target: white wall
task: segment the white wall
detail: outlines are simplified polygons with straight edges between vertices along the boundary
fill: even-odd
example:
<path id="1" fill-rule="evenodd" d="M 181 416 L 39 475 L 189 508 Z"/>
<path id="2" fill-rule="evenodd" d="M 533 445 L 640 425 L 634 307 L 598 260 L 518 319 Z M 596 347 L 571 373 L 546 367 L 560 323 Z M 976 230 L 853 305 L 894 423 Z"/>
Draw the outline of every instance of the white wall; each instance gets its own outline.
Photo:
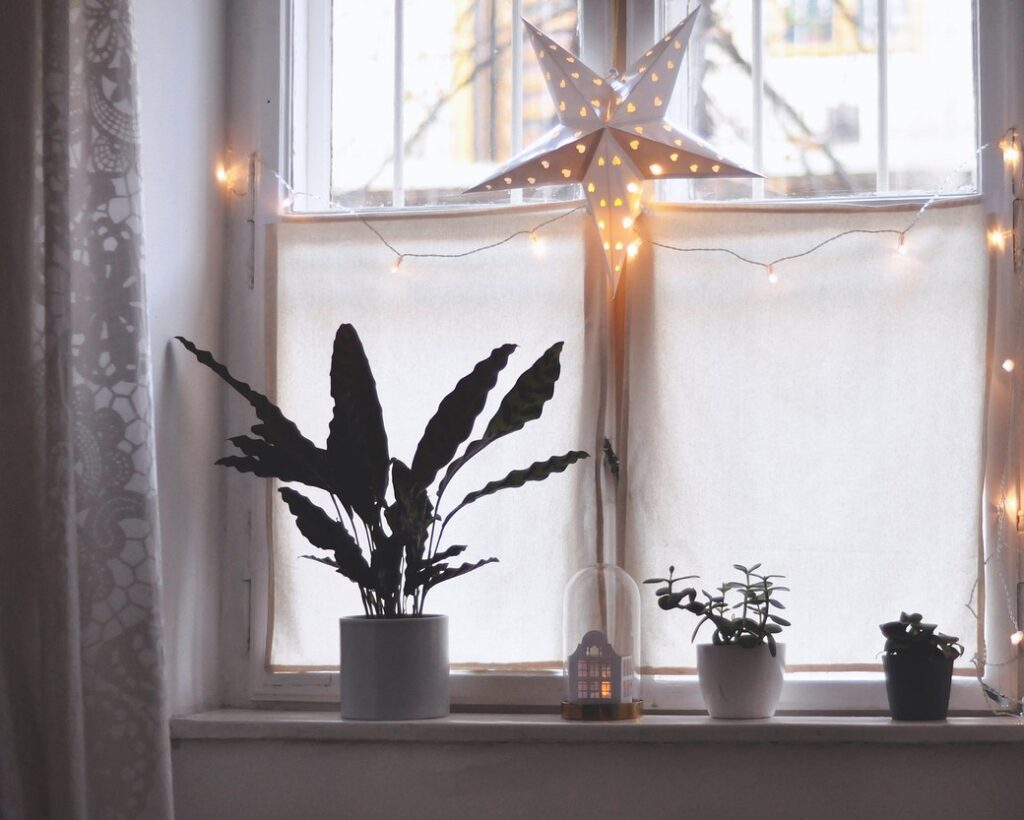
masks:
<path id="1" fill-rule="evenodd" d="M 212 173 L 224 143 L 225 7 L 223 0 L 137 0 L 134 6 L 140 101 L 146 268 L 152 346 L 163 567 L 163 605 L 166 669 L 172 713 L 220 703 L 218 643 L 220 546 L 223 541 L 223 476 L 212 462 L 222 454 L 222 387 L 172 339 L 180 334 L 214 350 L 222 348 L 223 286 L 222 259 L 224 220 L 221 195 Z"/>

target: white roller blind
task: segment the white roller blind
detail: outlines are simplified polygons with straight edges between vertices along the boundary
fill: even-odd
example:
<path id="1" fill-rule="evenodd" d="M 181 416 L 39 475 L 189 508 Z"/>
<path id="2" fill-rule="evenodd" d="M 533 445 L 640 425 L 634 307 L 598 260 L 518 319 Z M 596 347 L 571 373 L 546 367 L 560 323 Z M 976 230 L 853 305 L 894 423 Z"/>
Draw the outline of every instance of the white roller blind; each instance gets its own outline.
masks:
<path id="1" fill-rule="evenodd" d="M 483 451 L 462 470 L 445 495 L 447 511 L 467 493 L 536 461 L 577 448 L 594 453 L 598 406 L 597 319 L 591 321 L 584 261 L 585 214 L 577 212 L 541 231 L 541 249 L 523 235 L 494 251 L 457 259 L 405 259 L 397 272 L 390 271 L 394 258 L 364 225 L 351 221 L 306 221 L 278 225 L 276 392 L 282 409 L 319 445 L 325 442 L 332 409 L 328 379 L 334 331 L 342 321 L 356 326 L 377 381 L 392 455 L 410 464 L 419 438 L 442 398 L 494 348 L 508 341 L 519 344 L 478 422 L 478 435 L 515 379 L 555 341 L 564 341 L 561 378 L 541 418 Z M 571 574 L 592 560 L 594 462 L 590 459 L 542 482 L 481 499 L 452 519 L 444 543 L 470 545 L 460 561 L 496 556 L 500 561 L 431 589 L 426 610 L 449 614 L 452 663 L 541 667 L 560 664 L 562 590 Z M 355 586 L 323 566 L 298 558 L 313 551 L 300 535 L 279 499 L 273 500 L 273 600 L 271 664 L 276 667 L 337 667 L 338 616 L 363 613 Z M 526 212 L 378 221 L 374 224 L 400 249 L 453 254 L 532 227 L 561 211 L 534 210 Z"/>
<path id="2" fill-rule="evenodd" d="M 907 237 L 907 255 L 896 254 L 896 237 L 856 235 L 843 238 L 817 254 L 778 266 L 779 284 L 767 284 L 765 273 L 719 253 L 682 254 L 655 248 L 651 267 L 635 269 L 630 282 L 627 568 L 637 580 L 665 573 L 672 563 L 679 574 L 698 574 L 708 590 L 736 577 L 731 564 L 763 562 L 765 570 L 786 575 L 792 592 L 780 596 L 794 625 L 784 633 L 789 668 L 853 669 L 877 666 L 881 639 L 876 625 L 913 609 L 965 641 L 968 660 L 977 646 L 977 625 L 966 607 L 978 573 L 988 297 L 987 257 L 981 207 L 972 205 L 931 209 Z M 648 222 L 654 239 L 680 246 L 728 247 L 757 260 L 805 250 L 838 230 L 902 228 L 914 211 L 686 210 L 660 213 Z M 661 613 L 648 586 L 644 594 L 644 662 L 655 670 L 693 668 L 696 660 L 689 636 L 697 621 L 687 613 Z"/>

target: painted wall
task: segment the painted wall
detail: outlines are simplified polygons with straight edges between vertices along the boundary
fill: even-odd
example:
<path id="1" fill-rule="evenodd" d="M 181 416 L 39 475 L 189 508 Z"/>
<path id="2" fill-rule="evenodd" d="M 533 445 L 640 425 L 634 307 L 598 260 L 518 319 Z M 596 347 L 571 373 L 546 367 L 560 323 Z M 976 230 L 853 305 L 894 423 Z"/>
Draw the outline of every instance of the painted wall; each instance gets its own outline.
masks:
<path id="1" fill-rule="evenodd" d="M 1006 820 L 1021 816 L 1019 783 L 1024 761 L 1022 744 L 963 744 L 920 746 L 868 744 L 800 745 L 778 744 L 535 744 L 331 743 L 300 741 L 178 741 L 174 743 L 175 799 L 179 818 L 195 819 L 237 817 L 252 820 L 323 818 L 414 818 L 418 820 L 462 818 L 561 818 L 674 818 L 691 817 L 865 820 L 869 818 Z"/>
<path id="2" fill-rule="evenodd" d="M 171 710 L 177 713 L 220 703 L 218 645 L 220 556 L 224 529 L 221 469 L 211 466 L 223 449 L 221 387 L 171 339 L 179 333 L 213 349 L 221 347 L 224 219 L 221 194 L 211 174 L 224 144 L 225 3 L 218 0 L 139 0 L 134 4 L 142 133 L 146 271 L 150 313 L 161 526 L 166 670 Z"/>

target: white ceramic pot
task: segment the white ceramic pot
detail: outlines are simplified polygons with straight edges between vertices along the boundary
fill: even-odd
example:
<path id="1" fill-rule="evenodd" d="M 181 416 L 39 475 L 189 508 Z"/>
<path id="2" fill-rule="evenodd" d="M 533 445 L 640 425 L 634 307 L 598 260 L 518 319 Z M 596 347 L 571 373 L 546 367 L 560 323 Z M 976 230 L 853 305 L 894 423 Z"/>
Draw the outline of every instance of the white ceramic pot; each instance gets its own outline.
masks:
<path id="1" fill-rule="evenodd" d="M 341 712 L 342 718 L 367 720 L 408 720 L 444 717 L 449 714 L 448 618 L 444 614 L 389 619 L 354 616 L 340 619 L 341 662 L 340 666 Z"/>
<path id="2" fill-rule="evenodd" d="M 706 707 L 712 718 L 743 719 L 769 718 L 774 714 L 782 692 L 785 646 L 778 643 L 776 657 L 772 657 L 766 644 L 749 649 L 731 645 L 700 644 L 697 648 L 699 682 Z"/>

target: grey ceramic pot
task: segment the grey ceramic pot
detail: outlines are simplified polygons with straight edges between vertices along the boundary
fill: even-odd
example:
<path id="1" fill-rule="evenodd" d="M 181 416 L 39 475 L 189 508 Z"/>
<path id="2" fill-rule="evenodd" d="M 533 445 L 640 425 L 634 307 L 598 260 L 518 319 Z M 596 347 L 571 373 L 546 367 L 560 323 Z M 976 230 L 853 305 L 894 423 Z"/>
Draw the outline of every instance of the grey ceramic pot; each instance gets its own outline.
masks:
<path id="1" fill-rule="evenodd" d="M 448 618 L 443 614 L 390 619 L 355 616 L 340 618 L 340 650 L 341 717 L 349 719 L 382 721 L 438 718 L 449 714 Z"/>

